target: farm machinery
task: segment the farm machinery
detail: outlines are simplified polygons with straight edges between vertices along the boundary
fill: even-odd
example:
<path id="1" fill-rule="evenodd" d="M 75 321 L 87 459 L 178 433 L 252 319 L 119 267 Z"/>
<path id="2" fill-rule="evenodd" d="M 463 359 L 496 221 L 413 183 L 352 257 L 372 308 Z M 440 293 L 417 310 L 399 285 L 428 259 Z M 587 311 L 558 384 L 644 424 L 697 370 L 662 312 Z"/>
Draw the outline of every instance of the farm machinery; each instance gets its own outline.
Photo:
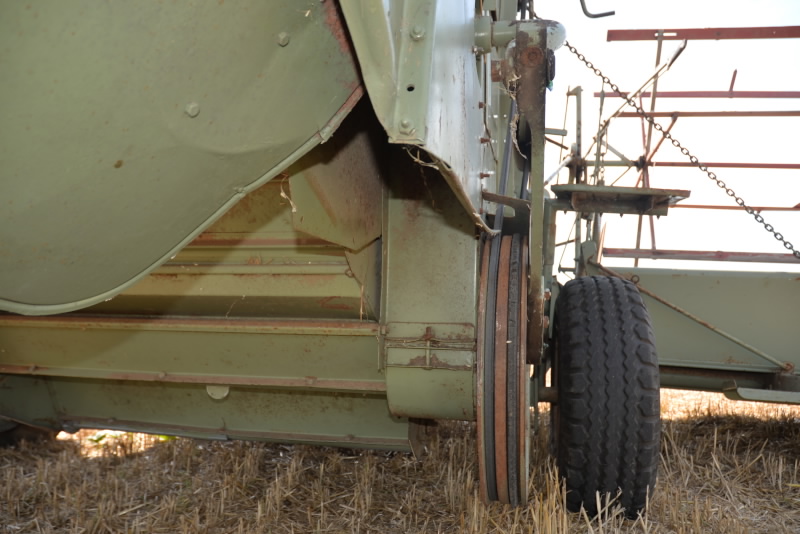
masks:
<path id="1" fill-rule="evenodd" d="M 787 335 L 799 315 L 796 275 L 635 270 L 612 271 L 601 264 L 601 214 L 663 215 L 689 191 L 614 187 L 586 180 L 576 159 L 567 184 L 545 184 L 545 98 L 566 33 L 560 23 L 519 15 L 517 1 L 355 0 L 277 0 L 180 6 L 157 3 L 80 3 L 8 4 L 0 17 L 2 150 L 0 174 L 0 430 L 11 433 L 18 424 L 53 430 L 103 428 L 197 437 L 413 450 L 428 420 L 476 420 L 480 489 L 483 499 L 519 505 L 527 500 L 532 407 L 550 402 L 555 451 L 571 509 L 594 509 L 596 492 L 616 494 L 631 515 L 641 510 L 655 482 L 659 451 L 659 386 L 714 390 L 749 400 L 800 403 L 799 363 Z M 574 280 L 562 285 L 555 277 L 556 215 L 562 211 L 576 215 Z M 749 310 L 773 309 L 767 325 Z M 701 318 L 720 317 L 716 327 Z"/>

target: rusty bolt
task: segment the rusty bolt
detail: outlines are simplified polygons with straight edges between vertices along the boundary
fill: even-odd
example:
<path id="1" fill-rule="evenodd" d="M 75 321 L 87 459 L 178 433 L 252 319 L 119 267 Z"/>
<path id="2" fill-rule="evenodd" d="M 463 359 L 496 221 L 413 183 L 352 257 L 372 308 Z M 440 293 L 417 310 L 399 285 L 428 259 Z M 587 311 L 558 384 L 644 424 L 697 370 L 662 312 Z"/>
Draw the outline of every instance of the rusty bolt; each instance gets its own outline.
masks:
<path id="1" fill-rule="evenodd" d="M 424 38 L 425 34 L 425 30 L 422 26 L 416 25 L 410 30 L 410 35 L 411 39 L 415 41 L 419 41 Z"/>
<path id="2" fill-rule="evenodd" d="M 544 52 L 540 48 L 534 47 L 530 47 L 520 52 L 520 59 L 521 63 L 525 66 L 533 66 L 539 64 L 543 61 L 544 57 Z"/>
<path id="3" fill-rule="evenodd" d="M 280 46 L 284 47 L 288 45 L 290 40 L 290 35 L 286 32 L 280 32 L 277 37 L 277 41 Z"/>
<path id="4" fill-rule="evenodd" d="M 480 143 L 484 144 L 492 142 L 491 141 L 491 139 L 486 137 L 481 137 L 480 139 Z"/>
<path id="5" fill-rule="evenodd" d="M 191 102 L 186 105 L 184 112 L 190 117 L 193 118 L 197 117 L 200 111 L 200 107 L 199 103 L 195 102 Z"/>
<path id="6" fill-rule="evenodd" d="M 484 102 L 478 102 L 478 108 L 481 109 L 485 108 L 485 106 L 486 106 Z"/>
<path id="7" fill-rule="evenodd" d="M 491 176 L 491 173 L 485 172 L 483 172 L 479 174 L 479 177 L 482 179 L 487 178 Z"/>
<path id="8" fill-rule="evenodd" d="M 502 66 L 500 60 L 493 60 L 491 63 L 491 78 L 492 82 L 501 82 L 503 78 L 502 73 Z"/>
<path id="9" fill-rule="evenodd" d="M 546 316 L 546 315 L 542 317 L 542 325 L 545 330 L 546 330 L 549 328 L 550 322 L 549 316 Z"/>

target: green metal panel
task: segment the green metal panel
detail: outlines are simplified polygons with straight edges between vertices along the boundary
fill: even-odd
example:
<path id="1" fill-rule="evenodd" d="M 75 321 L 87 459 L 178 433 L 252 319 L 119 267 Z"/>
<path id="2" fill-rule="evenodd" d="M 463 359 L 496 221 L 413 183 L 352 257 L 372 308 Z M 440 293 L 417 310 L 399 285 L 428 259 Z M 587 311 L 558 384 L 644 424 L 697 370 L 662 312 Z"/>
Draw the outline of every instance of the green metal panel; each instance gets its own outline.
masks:
<path id="1" fill-rule="evenodd" d="M 473 222 L 455 200 L 447 184 L 440 176 L 414 166 L 410 159 L 398 151 L 401 157 L 394 160 L 395 173 L 390 179 L 385 233 L 383 321 L 385 325 L 385 350 L 387 394 L 392 413 L 411 417 L 474 419 L 475 323 L 476 319 L 478 243 Z"/>
<path id="2" fill-rule="evenodd" d="M 382 3 L 357 0 L 343 0 L 341 4 L 356 51 L 366 86 L 378 118 L 389 136 L 390 142 L 421 146 L 428 153 L 420 152 L 420 157 L 433 162 L 445 177 L 474 224 L 486 227 L 480 215 L 482 181 L 479 174 L 495 168 L 495 162 L 482 158 L 485 149 L 479 139 L 484 136 L 487 109 L 479 106 L 487 100 L 481 85 L 474 47 L 475 2 L 471 0 L 388 0 Z"/>
<path id="3" fill-rule="evenodd" d="M 292 225 L 296 231 L 311 235 L 354 251 L 360 250 L 378 238 L 382 231 L 382 206 L 384 190 L 381 165 L 385 134 L 376 123 L 372 110 L 365 104 L 356 107 L 335 136 L 285 171 L 285 175 L 290 176 L 289 185 L 291 199 Z"/>
<path id="4" fill-rule="evenodd" d="M 117 297 L 91 307 L 87 313 L 246 317 L 290 317 L 355 319 L 376 317 L 376 309 L 367 303 L 361 288 L 377 285 L 377 275 L 374 271 L 357 280 L 343 249 L 324 240 L 293 229 L 291 204 L 280 195 L 289 192 L 288 186 L 277 180 L 266 184 L 247 196 L 175 257 Z M 354 256 L 364 264 L 375 261 L 376 250 L 366 250 Z M 348 180 L 332 174 L 331 179 L 348 188 Z"/>
<path id="5" fill-rule="evenodd" d="M 231 387 L 224 399 L 211 397 L 204 385 L 62 378 L 48 379 L 46 389 L 39 378 L 0 375 L 0 410 L 11 418 L 22 422 L 67 429 L 96 428 L 154 432 L 164 434 L 215 439 L 248 439 L 404 450 L 410 450 L 409 425 L 406 420 L 388 415 L 384 396 L 380 395 L 279 390 L 241 386 Z M 46 396 L 26 396 L 26 403 L 20 403 L 15 393 L 34 388 L 40 389 Z M 52 405 L 41 402 L 42 398 L 52 399 Z"/>
<path id="6" fill-rule="evenodd" d="M 641 286 L 725 332 L 763 352 L 772 358 L 793 368 L 795 376 L 800 365 L 800 354 L 797 349 L 796 333 L 800 308 L 800 280 L 795 273 L 735 272 L 616 268 L 620 274 L 638 276 Z M 774 363 L 761 357 L 645 295 L 645 300 L 655 328 L 660 365 L 673 367 L 732 372 L 777 373 L 785 370 Z M 710 372 L 704 386 L 702 380 L 687 375 L 685 387 L 709 387 L 720 382 Z M 682 386 L 680 376 L 671 376 L 670 386 Z"/>
<path id="7" fill-rule="evenodd" d="M 88 1 L 71 2 L 3 3 L 0 22 L 0 200 L 0 309 L 29 314 L 59 313 L 84 307 L 112 297 L 174 254 L 245 195 L 330 136 L 361 95 L 359 75 L 334 2 L 278 0 L 195 4 L 113 2 L 101 5 Z"/>
<path id="8" fill-rule="evenodd" d="M 777 403 L 790 404 L 800 404 L 800 392 L 794 391 L 781 391 L 746 388 L 730 386 L 722 389 L 725 396 L 733 400 L 751 401 Z"/>
<path id="9" fill-rule="evenodd" d="M 31 319 L 9 316 L 0 318 L 2 333 L 0 340 L 0 373 L 28 374 L 34 376 L 63 376 L 165 382 L 187 382 L 205 384 L 242 385 L 377 392 L 385 390 L 379 359 L 378 324 L 360 321 L 317 321 L 238 319 L 186 319 L 82 318 L 76 317 Z"/>

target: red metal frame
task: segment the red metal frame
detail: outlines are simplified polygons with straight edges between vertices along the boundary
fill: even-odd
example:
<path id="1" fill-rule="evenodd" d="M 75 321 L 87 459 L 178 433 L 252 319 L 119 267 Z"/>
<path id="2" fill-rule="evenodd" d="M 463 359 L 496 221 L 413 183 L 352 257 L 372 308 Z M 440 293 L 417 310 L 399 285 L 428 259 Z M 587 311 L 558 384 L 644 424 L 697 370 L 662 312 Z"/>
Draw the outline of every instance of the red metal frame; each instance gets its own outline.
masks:
<path id="1" fill-rule="evenodd" d="M 784 98 L 800 98 L 800 91 L 659 91 L 656 95 L 660 98 L 767 98 L 771 99 Z M 595 92 L 594 97 L 612 97 L 627 96 L 627 93 L 607 92 L 603 93 L 599 92 Z M 653 95 L 649 92 L 644 92 L 639 96 L 647 98 Z"/>
<path id="2" fill-rule="evenodd" d="M 661 31 L 663 40 L 682 40 L 686 39 L 701 40 L 746 39 L 800 38 L 800 26 L 785 26 L 781 27 L 763 27 L 729 28 L 663 29 L 608 30 L 607 41 L 635 41 L 658 40 Z"/>
<path id="3" fill-rule="evenodd" d="M 652 259 L 720 261 L 752 262 L 759 263 L 800 263 L 800 261 L 791 254 L 762 253 L 742 252 L 710 251 L 675 250 L 657 249 L 659 250 L 641 249 L 607 248 L 603 248 L 603 256 L 619 258 Z"/>
<path id="4" fill-rule="evenodd" d="M 791 111 L 697 111 L 647 112 L 650 117 L 748 117 L 789 117 L 800 116 L 800 110 L 793 110 Z M 617 116 L 621 118 L 637 118 L 641 116 L 636 112 L 620 112 Z M 656 95 L 661 96 L 662 92 Z"/>
<path id="5" fill-rule="evenodd" d="M 607 41 L 658 41 L 656 64 L 660 62 L 661 43 L 665 40 L 689 40 L 800 38 L 800 26 L 777 27 L 673 29 L 608 30 Z M 669 130 L 679 117 L 800 117 L 800 110 L 766 111 L 686 111 L 658 112 L 654 110 L 656 97 L 667 98 L 800 98 L 800 91 L 733 91 L 737 72 L 734 71 L 728 91 L 658 91 L 655 83 L 651 92 L 644 92 L 637 95 L 641 106 L 642 98 L 651 98 L 649 117 L 668 117 L 672 119 Z M 712 251 L 657 250 L 655 244 L 655 231 L 651 224 L 651 250 L 640 249 L 642 219 L 640 216 L 635 249 L 603 248 L 603 255 L 610 257 L 634 258 L 636 266 L 642 258 L 657 259 L 788 263 L 795 263 L 799 260 L 793 254 L 780 254 Z M 642 134 L 646 157 L 636 185 L 647 185 L 647 167 L 693 167 L 697 165 L 690 162 L 652 162 L 653 158 L 661 145 L 662 138 L 654 149 L 650 150 L 651 132 L 644 133 L 645 123 L 642 119 Z M 800 169 L 800 163 L 740 163 L 716 162 L 703 164 L 715 168 Z M 687 205 L 675 204 L 675 208 L 741 210 L 739 206 Z M 754 211 L 800 211 L 800 204 L 793 207 L 779 207 L 753 206 Z M 619 96 L 627 97 L 628 93 L 596 92 L 594 97 Z M 619 111 L 615 116 L 629 118 L 642 117 L 639 113 Z"/>

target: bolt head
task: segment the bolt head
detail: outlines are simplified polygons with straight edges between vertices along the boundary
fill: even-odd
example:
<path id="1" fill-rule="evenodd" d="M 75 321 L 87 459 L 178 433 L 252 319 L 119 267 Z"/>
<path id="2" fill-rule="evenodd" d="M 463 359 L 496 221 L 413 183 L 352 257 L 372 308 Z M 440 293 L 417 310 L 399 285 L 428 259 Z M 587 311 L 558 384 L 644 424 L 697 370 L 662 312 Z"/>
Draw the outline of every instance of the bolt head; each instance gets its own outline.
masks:
<path id="1" fill-rule="evenodd" d="M 288 45 L 290 41 L 290 35 L 286 32 L 280 32 L 277 37 L 277 41 L 280 46 L 284 47 Z"/>
<path id="2" fill-rule="evenodd" d="M 200 111 L 200 107 L 199 103 L 195 102 L 189 102 L 185 108 L 185 112 L 189 117 L 194 118 L 198 116 Z"/>
<path id="3" fill-rule="evenodd" d="M 400 132 L 404 134 L 411 134 L 413 130 L 413 123 L 408 119 L 402 119 L 399 124 L 400 128 Z"/>
<path id="4" fill-rule="evenodd" d="M 422 26 L 416 25 L 410 30 L 410 36 L 413 41 L 418 41 L 424 38 L 425 34 L 425 30 Z"/>

